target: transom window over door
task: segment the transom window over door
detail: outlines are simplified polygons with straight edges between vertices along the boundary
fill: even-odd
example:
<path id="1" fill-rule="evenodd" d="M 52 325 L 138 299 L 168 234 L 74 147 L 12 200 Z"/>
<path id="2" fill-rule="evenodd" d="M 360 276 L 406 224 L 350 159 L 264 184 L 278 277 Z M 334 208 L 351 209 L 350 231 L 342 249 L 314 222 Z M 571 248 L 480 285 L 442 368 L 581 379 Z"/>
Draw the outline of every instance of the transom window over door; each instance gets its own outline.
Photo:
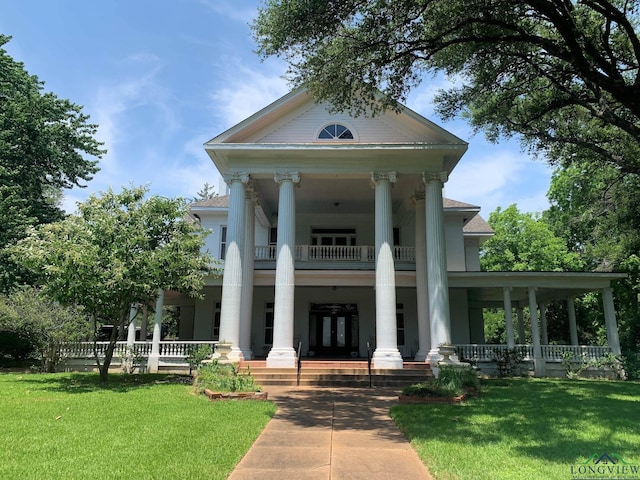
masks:
<path id="1" fill-rule="evenodd" d="M 311 237 L 311 245 L 332 246 L 356 246 L 356 228 L 312 228 Z"/>
<path id="2" fill-rule="evenodd" d="M 323 140 L 341 140 L 354 139 L 353 134 L 350 129 L 343 125 L 338 123 L 332 123 L 325 126 L 318 135 L 318 139 Z"/>

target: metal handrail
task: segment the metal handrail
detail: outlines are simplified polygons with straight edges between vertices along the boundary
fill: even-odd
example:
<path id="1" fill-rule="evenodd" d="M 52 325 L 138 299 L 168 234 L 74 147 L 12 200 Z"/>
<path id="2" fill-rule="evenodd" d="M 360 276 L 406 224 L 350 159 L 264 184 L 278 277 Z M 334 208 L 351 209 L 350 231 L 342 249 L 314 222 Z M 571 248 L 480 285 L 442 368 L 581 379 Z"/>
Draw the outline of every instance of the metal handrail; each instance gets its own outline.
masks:
<path id="1" fill-rule="evenodd" d="M 302 343 L 303 342 L 299 341 L 297 352 L 297 386 L 300 386 L 301 371 L 302 367 L 301 358 L 301 351 Z"/>
<path id="2" fill-rule="evenodd" d="M 372 356 L 371 351 L 370 344 L 371 343 L 367 342 L 367 360 L 368 368 L 369 386 L 371 389 L 372 385 L 372 370 L 371 372 Z"/>

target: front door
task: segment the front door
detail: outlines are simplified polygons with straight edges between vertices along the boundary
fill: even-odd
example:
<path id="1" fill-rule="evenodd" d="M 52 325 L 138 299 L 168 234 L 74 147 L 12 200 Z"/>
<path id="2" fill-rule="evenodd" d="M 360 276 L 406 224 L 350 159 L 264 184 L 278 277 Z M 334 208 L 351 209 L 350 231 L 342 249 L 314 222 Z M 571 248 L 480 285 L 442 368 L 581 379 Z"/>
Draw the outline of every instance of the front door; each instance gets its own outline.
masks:
<path id="1" fill-rule="evenodd" d="M 353 304 L 313 304 L 310 312 L 309 339 L 310 350 L 317 356 L 344 357 L 357 355 L 359 343 L 358 336 L 358 320 L 357 307 Z"/>

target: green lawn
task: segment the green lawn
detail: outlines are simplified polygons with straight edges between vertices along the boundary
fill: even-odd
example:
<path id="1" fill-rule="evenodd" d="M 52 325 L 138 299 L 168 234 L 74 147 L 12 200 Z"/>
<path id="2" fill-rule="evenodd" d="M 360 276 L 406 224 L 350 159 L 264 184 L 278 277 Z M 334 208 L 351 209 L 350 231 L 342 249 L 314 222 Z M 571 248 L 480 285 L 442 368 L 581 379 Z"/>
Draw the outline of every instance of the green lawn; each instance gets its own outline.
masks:
<path id="1" fill-rule="evenodd" d="M 192 479 L 225 479 L 255 440 L 277 409 L 271 402 L 248 401 L 209 402 L 205 397 L 190 395 L 190 385 L 155 382 L 164 377 L 111 375 L 108 387 L 99 386 L 96 374 L 15 375 L 5 374 L 0 376 L 0 478 L 5 479 Z"/>
<path id="2" fill-rule="evenodd" d="M 559 479 L 566 480 L 572 478 L 571 467 L 582 464 L 593 454 L 616 453 L 631 465 L 640 465 L 640 384 L 635 382 L 579 381 L 564 381 L 539 379 L 489 380 L 479 397 L 461 405 L 401 405 L 393 407 L 391 415 L 412 442 L 413 446 L 436 479 L 482 480 L 497 479 Z M 639 474 L 620 478 L 640 478 Z"/>

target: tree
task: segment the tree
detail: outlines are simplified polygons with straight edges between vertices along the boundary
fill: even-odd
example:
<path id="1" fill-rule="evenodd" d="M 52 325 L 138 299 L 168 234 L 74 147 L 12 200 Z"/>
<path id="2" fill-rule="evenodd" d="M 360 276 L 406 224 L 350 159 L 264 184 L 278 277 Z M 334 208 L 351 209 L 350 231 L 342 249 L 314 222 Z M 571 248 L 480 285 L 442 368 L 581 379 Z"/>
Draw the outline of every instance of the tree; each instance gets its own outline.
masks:
<path id="1" fill-rule="evenodd" d="M 582 265 L 578 255 L 569 251 L 564 239 L 555 235 L 551 229 L 540 216 L 535 216 L 530 213 L 520 213 L 515 204 L 503 210 L 499 207 L 489 215 L 488 222 L 496 234 L 483 244 L 481 252 L 481 268 L 486 271 L 569 271 L 582 270 Z"/>
<path id="2" fill-rule="evenodd" d="M 12 249 L 13 258 L 39 276 L 43 292 L 63 304 L 82 306 L 95 321 L 114 324 L 102 364 L 96 354 L 101 381 L 107 381 L 108 369 L 112 359 L 119 329 L 128 323 L 130 309 L 133 304 L 149 304 L 154 302 L 159 288 L 181 292 L 196 296 L 200 293 L 206 275 L 214 272 L 211 257 L 201 251 L 207 231 L 188 219 L 186 203 L 183 199 L 170 199 L 158 196 L 145 197 L 148 189 L 144 187 L 131 187 L 116 193 L 110 190 L 99 196 L 92 195 L 83 203 L 78 204 L 78 214 L 72 215 L 59 222 L 39 226 L 33 230 Z"/>
<path id="3" fill-rule="evenodd" d="M 12 262 L 3 247 L 14 243 L 24 236 L 28 226 L 60 220 L 64 214 L 58 205 L 61 189 L 84 185 L 98 170 L 97 161 L 105 152 L 94 137 L 98 126 L 88 123 L 89 117 L 82 113 L 82 108 L 49 92 L 43 93 L 44 85 L 36 76 L 29 75 L 22 63 L 14 61 L 3 47 L 11 38 L 0 34 L 0 291 L 5 291 L 17 283 L 27 280 L 16 264 Z M 91 160 L 83 155 L 96 158 Z"/>
<path id="4" fill-rule="evenodd" d="M 86 315 L 81 309 L 74 306 L 70 307 L 65 307 L 43 295 L 38 289 L 31 287 L 27 287 L 14 291 L 10 296 L 0 297 L 0 331 L 4 340 L 10 345 L 23 345 L 30 350 L 29 354 L 36 354 L 40 361 L 41 370 L 47 372 L 54 372 L 61 358 L 61 347 L 63 343 L 78 341 L 89 336 L 90 330 Z"/>
<path id="5" fill-rule="evenodd" d="M 640 40 L 638 36 L 639 7 L 637 3 L 624 0 L 346 0 L 337 3 L 320 0 L 268 0 L 252 26 L 262 57 L 277 55 L 285 57 L 290 63 L 289 77 L 297 87 L 303 85 L 320 100 L 328 100 L 338 109 L 351 109 L 353 113 L 377 112 L 381 108 L 396 107 L 426 74 L 443 71 L 457 83 L 437 96 L 438 110 L 446 119 L 462 112 L 476 129 L 483 129 L 491 140 L 519 133 L 526 147 L 548 154 L 548 159 L 568 162 L 589 153 L 624 172 L 640 173 Z"/>
<path id="6" fill-rule="evenodd" d="M 213 186 L 206 182 L 201 190 L 197 192 L 196 197 L 193 198 L 193 202 L 197 202 L 210 199 L 215 197 L 219 195 L 218 194 Z"/>

